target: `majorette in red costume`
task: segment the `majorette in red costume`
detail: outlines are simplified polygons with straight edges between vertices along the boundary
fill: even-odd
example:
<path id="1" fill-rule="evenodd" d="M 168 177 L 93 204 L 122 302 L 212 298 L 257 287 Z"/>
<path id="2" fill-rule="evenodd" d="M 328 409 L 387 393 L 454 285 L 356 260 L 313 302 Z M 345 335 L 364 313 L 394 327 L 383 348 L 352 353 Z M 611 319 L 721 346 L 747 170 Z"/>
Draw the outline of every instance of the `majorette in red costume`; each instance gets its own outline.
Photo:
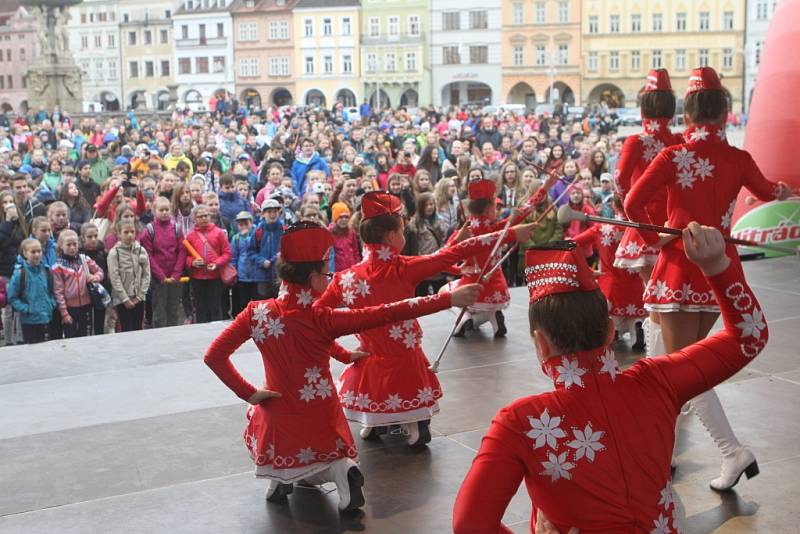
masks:
<path id="1" fill-rule="evenodd" d="M 341 406 L 329 367 L 329 358 L 332 353 L 343 362 L 350 363 L 350 355 L 333 344 L 337 337 L 390 323 L 408 320 L 451 307 L 451 295 L 447 293 L 358 309 L 334 309 L 314 304 L 327 283 L 327 272 L 332 238 L 329 231 L 310 223 L 300 223 L 288 229 L 281 241 L 281 261 L 289 263 L 321 262 L 320 271 L 312 273 L 305 284 L 284 281 L 285 291 L 280 298 L 250 303 L 212 343 L 205 356 L 204 361 L 237 396 L 255 403 L 247 412 L 248 424 L 244 433 L 244 442 L 255 464 L 256 476 L 272 480 L 266 497 L 271 500 L 278 500 L 291 493 L 292 483 L 301 480 L 313 484 L 334 481 L 339 491 L 341 509 L 348 510 L 361 506 L 363 502 L 360 486 L 363 481 L 356 465 L 357 451 Z M 264 387 L 267 393 L 246 381 L 231 363 L 230 355 L 251 338 L 262 354 L 266 378 Z M 268 392 L 277 392 L 280 397 L 269 397 Z"/>
<path id="2" fill-rule="evenodd" d="M 691 247 L 710 275 L 708 280 L 723 308 L 724 329 L 705 341 L 668 355 L 640 360 L 625 372 L 620 370 L 613 354 L 605 345 L 579 348 L 573 353 L 565 353 L 549 342 L 550 336 L 531 324 L 543 371 L 552 378 L 556 390 L 520 399 L 500 410 L 494 418 L 460 490 L 454 508 L 454 532 L 512 532 L 500 523 L 508 504 L 524 480 L 533 505 L 530 532 L 534 532 L 537 513 L 541 513 L 563 533 L 576 526 L 581 532 L 642 533 L 677 531 L 676 495 L 672 492 L 670 467 L 676 418 L 683 403 L 736 373 L 762 350 L 767 340 L 767 328 L 758 303 L 735 262 L 724 259 L 724 246 L 718 231 L 693 226 L 694 236 L 704 231 L 703 240 L 712 244 Z M 594 291 L 597 287 L 585 260 L 573 250 L 551 250 L 531 249 L 526 256 L 526 273 L 533 311 L 550 311 L 561 293 Z M 603 297 L 587 296 L 571 307 L 582 306 Z M 608 322 L 601 310 L 595 326 Z M 576 312 L 558 324 L 569 325 Z M 754 464 L 748 474 L 758 469 Z"/>
<path id="3" fill-rule="evenodd" d="M 390 425 L 401 425 L 410 445 L 421 445 L 430 441 L 429 420 L 439 411 L 438 400 L 442 395 L 441 386 L 435 374 L 429 370 L 429 363 L 422 349 L 422 331 L 417 321 L 406 319 L 358 333 L 359 349 L 370 354 L 346 367 L 341 376 L 339 396 L 346 418 L 365 426 L 360 435 L 366 439 L 375 437 Z M 401 206 L 398 198 L 385 192 L 366 193 L 362 200 L 363 225 L 371 219 L 386 216 L 397 216 L 399 229 L 394 235 L 399 240 L 394 247 L 388 243 L 388 236 L 380 243 L 365 243 L 364 260 L 349 269 L 337 273 L 318 303 L 323 306 L 359 309 L 412 296 L 418 284 L 466 257 L 490 250 L 499 237 L 499 233 L 466 240 L 454 245 L 449 245 L 428 256 L 402 256 L 399 252 L 403 245 Z M 505 239 L 512 243 L 516 238 L 516 232 L 511 230 Z"/>
<path id="4" fill-rule="evenodd" d="M 668 127 L 672 118 L 653 118 L 642 116 L 644 131 L 627 137 L 623 146 L 615 171 L 615 179 L 618 190 L 623 200 L 653 159 L 666 147 L 680 143 L 682 139 L 681 134 L 673 134 Z M 617 249 L 615 263 L 615 267 L 638 269 L 654 265 L 659 251 L 657 247 L 648 245 L 637 229 L 626 228 L 622 239 Z M 673 92 L 667 69 L 656 69 L 649 72 L 644 92 Z M 654 195 L 646 208 L 650 218 L 655 224 L 662 225 L 666 219 L 666 192 L 662 190 L 659 194 Z"/>

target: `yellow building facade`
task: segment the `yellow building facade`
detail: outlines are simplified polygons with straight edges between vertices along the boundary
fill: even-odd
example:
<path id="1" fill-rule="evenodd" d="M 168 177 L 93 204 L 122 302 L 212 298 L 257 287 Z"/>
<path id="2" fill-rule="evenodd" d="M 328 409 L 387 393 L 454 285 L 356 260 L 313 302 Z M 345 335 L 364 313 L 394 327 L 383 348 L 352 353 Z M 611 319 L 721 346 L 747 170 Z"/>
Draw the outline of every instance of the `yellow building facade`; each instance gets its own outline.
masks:
<path id="1" fill-rule="evenodd" d="M 627 0 L 583 0 L 582 13 L 582 49 L 583 101 L 588 105 L 604 103 L 610 107 L 635 107 L 648 71 L 652 68 L 665 68 L 669 71 L 673 87 L 680 103 L 692 69 L 707 65 L 717 70 L 727 91 L 734 111 L 742 110 L 745 0 L 661 0 L 655 1 Z"/>
<path id="2" fill-rule="evenodd" d="M 581 67 L 581 0 L 503 0 L 501 40 L 502 44 L 502 92 L 505 103 L 524 104 L 531 109 L 538 103 L 555 103 L 564 102 L 574 105 L 580 105 L 582 92 Z"/>

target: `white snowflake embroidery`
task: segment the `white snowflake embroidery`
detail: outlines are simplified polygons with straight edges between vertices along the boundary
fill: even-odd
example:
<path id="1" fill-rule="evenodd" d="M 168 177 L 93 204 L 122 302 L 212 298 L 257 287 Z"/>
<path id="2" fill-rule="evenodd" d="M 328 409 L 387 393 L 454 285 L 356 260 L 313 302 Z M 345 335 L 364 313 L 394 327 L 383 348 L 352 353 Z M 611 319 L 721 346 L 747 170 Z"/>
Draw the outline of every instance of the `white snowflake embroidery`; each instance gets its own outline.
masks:
<path id="1" fill-rule="evenodd" d="M 688 301 L 690 298 L 693 292 L 694 292 L 691 286 L 691 283 L 687 282 L 682 285 L 682 289 L 683 299 L 684 301 Z"/>
<path id="2" fill-rule="evenodd" d="M 726 212 L 722 217 L 721 222 L 721 227 L 727 230 L 730 226 L 732 221 L 732 216 L 736 206 L 736 199 L 734 199 L 729 206 L 728 210 Z"/>
<path id="3" fill-rule="evenodd" d="M 487 246 L 493 243 L 495 235 L 491 234 L 484 234 L 480 236 L 479 235 L 478 240 L 483 246 Z"/>
<path id="4" fill-rule="evenodd" d="M 280 320 L 280 318 L 268 318 L 266 326 L 267 330 L 267 335 L 277 338 L 284 334 L 284 324 Z"/>
<path id="5" fill-rule="evenodd" d="M 352 291 L 348 289 L 349 290 L 345 290 L 342 294 L 342 300 L 344 304 L 348 306 L 353 304 L 355 300 L 356 296 L 355 292 Z"/>
<path id="6" fill-rule="evenodd" d="M 719 129 L 716 134 L 718 138 L 722 141 L 725 141 L 726 139 L 726 133 L 724 129 Z"/>
<path id="7" fill-rule="evenodd" d="M 390 394 L 388 398 L 387 398 L 385 402 L 387 410 L 395 410 L 399 409 L 402 405 L 402 400 L 398 394 Z"/>
<path id="8" fill-rule="evenodd" d="M 649 131 L 654 132 L 656 132 L 660 130 L 660 124 L 656 122 L 649 122 L 646 127 Z"/>
<path id="9" fill-rule="evenodd" d="M 551 477 L 551 482 L 555 482 L 561 478 L 570 480 L 572 475 L 568 472 L 575 467 L 575 464 L 567 461 L 567 452 L 564 452 L 557 456 L 553 453 L 548 453 L 548 461 L 540 462 L 545 469 L 539 474 Z"/>
<path id="10" fill-rule="evenodd" d="M 578 429 L 572 429 L 575 439 L 567 444 L 570 447 L 576 449 L 575 456 L 576 461 L 585 456 L 590 462 L 594 461 L 596 451 L 604 450 L 605 446 L 599 441 L 604 433 L 603 431 L 593 431 L 591 427 L 591 423 L 587 423 L 586 427 L 582 430 Z"/>
<path id="11" fill-rule="evenodd" d="M 664 298 L 666 294 L 669 289 L 665 281 L 661 280 L 657 280 L 653 292 L 656 298 L 660 299 Z"/>
<path id="12" fill-rule="evenodd" d="M 586 370 L 580 367 L 577 359 L 570 359 L 566 357 L 562 357 L 562 365 L 557 366 L 556 370 L 560 375 L 556 378 L 556 382 L 563 382 L 566 389 L 569 389 L 574 384 L 580 387 L 584 387 L 581 376 L 585 374 Z"/>
<path id="13" fill-rule="evenodd" d="M 637 254 L 640 248 L 640 245 L 634 241 L 629 241 L 631 242 L 628 242 L 624 249 L 625 253 L 629 255 L 633 255 Z"/>
<path id="14" fill-rule="evenodd" d="M 351 287 L 354 281 L 355 273 L 351 271 L 347 271 L 341 275 L 339 282 L 343 289 L 347 289 Z"/>
<path id="15" fill-rule="evenodd" d="M 412 308 L 418 305 L 422 298 L 418 297 L 416 298 L 407 299 L 406 301 L 409 307 Z"/>
<path id="16" fill-rule="evenodd" d="M 257 450 L 257 439 L 255 435 L 252 435 L 248 437 L 248 447 L 251 451 L 255 453 Z"/>
<path id="17" fill-rule="evenodd" d="M 695 162 L 694 151 L 689 151 L 684 147 L 679 151 L 674 152 L 674 157 L 672 161 L 676 164 L 679 170 L 684 169 L 690 169 Z"/>
<path id="18" fill-rule="evenodd" d="M 638 307 L 634 304 L 631 303 L 626 306 L 625 310 L 627 315 L 633 315 L 637 314 L 638 310 Z"/>
<path id="19" fill-rule="evenodd" d="M 270 460 L 274 460 L 275 456 L 275 449 L 274 444 L 270 443 L 270 444 L 266 452 L 268 457 Z"/>
<path id="20" fill-rule="evenodd" d="M 368 408 L 371 402 L 368 394 L 359 393 L 355 401 L 355 406 L 361 409 L 365 409 Z"/>
<path id="21" fill-rule="evenodd" d="M 403 322 L 403 327 L 407 330 L 413 330 L 415 326 L 415 320 L 411 319 L 413 320 L 407 320 Z"/>
<path id="22" fill-rule="evenodd" d="M 655 528 L 650 531 L 650 534 L 670 534 L 671 532 L 668 521 L 668 517 L 666 517 L 662 514 L 659 514 L 659 518 L 653 521 Z"/>
<path id="23" fill-rule="evenodd" d="M 265 322 L 269 315 L 269 308 L 265 302 L 260 302 L 253 310 L 252 317 L 256 322 L 261 323 Z"/>
<path id="24" fill-rule="evenodd" d="M 602 373 L 608 373 L 612 381 L 615 381 L 615 377 L 619 372 L 619 366 L 617 361 L 613 352 L 608 351 L 599 357 L 602 364 L 601 368 L 599 372 Z"/>
<path id="25" fill-rule="evenodd" d="M 389 247 L 384 246 L 380 248 L 377 252 L 378 258 L 383 261 L 389 261 L 392 257 L 392 253 Z"/>
<path id="26" fill-rule="evenodd" d="M 296 456 L 299 462 L 304 464 L 308 464 L 312 460 L 315 458 L 316 454 L 310 446 L 306 448 L 301 448 Z"/>
<path id="27" fill-rule="evenodd" d="M 310 290 L 303 289 L 298 293 L 297 298 L 298 304 L 304 307 L 309 306 L 313 302 L 313 298 L 311 294 Z"/>
<path id="28" fill-rule="evenodd" d="M 417 343 L 417 338 L 413 332 L 408 332 L 404 335 L 403 342 L 406 348 L 410 349 L 415 347 Z"/>
<path id="29" fill-rule="evenodd" d="M 420 404 L 426 404 L 434 400 L 435 398 L 432 387 L 425 387 L 418 390 L 416 397 L 419 400 Z"/>
<path id="30" fill-rule="evenodd" d="M 476 228 L 480 227 L 481 223 L 482 222 L 478 219 L 474 218 L 470 220 L 470 224 L 471 228 Z"/>
<path id="31" fill-rule="evenodd" d="M 542 447 L 546 444 L 553 449 L 557 449 L 557 440 L 566 437 L 566 433 L 560 428 L 561 417 L 550 417 L 546 407 L 539 419 L 528 415 L 528 420 L 532 429 L 525 434 L 534 441 L 534 449 Z"/>
<path id="32" fill-rule="evenodd" d="M 703 127 L 697 127 L 690 135 L 690 141 L 694 142 L 707 139 L 709 134 L 708 130 Z"/>
<path id="33" fill-rule="evenodd" d="M 312 383 L 318 380 L 321 376 L 321 368 L 314 366 L 316 367 L 307 368 L 304 374 L 304 378 L 306 379 L 308 383 Z"/>
<path id="34" fill-rule="evenodd" d="M 302 388 L 297 391 L 300 393 L 300 399 L 308 403 L 315 398 L 315 389 L 313 384 L 305 384 Z"/>
<path id="35" fill-rule="evenodd" d="M 690 169 L 687 169 L 679 171 L 678 176 L 678 182 L 681 186 L 682 189 L 693 188 L 693 184 L 697 178 L 693 174 L 693 173 Z"/>
<path id="36" fill-rule="evenodd" d="M 358 283 L 357 293 L 358 293 L 363 297 L 364 297 L 370 294 L 370 287 L 367 281 L 365 280 L 360 280 Z"/>
<path id="37" fill-rule="evenodd" d="M 335 442 L 335 445 L 337 450 L 346 449 L 347 447 L 346 443 L 341 438 L 337 438 Z"/>
<path id="38" fill-rule="evenodd" d="M 331 384 L 328 379 L 321 379 L 316 386 L 316 395 L 321 398 L 324 399 L 332 396 L 333 389 Z"/>
<path id="39" fill-rule="evenodd" d="M 391 326 L 389 333 L 390 338 L 396 341 L 402 339 L 403 335 L 403 330 L 401 326 L 397 324 Z"/>
<path id="40" fill-rule="evenodd" d="M 348 406 L 352 405 L 356 397 L 354 393 L 351 389 L 341 394 L 341 401 L 344 405 Z"/>
<path id="41" fill-rule="evenodd" d="M 251 328 L 251 338 L 257 343 L 262 343 L 265 339 L 265 333 L 263 329 L 260 324 L 257 324 Z"/>
<path id="42" fill-rule="evenodd" d="M 700 178 L 703 182 L 706 177 L 711 177 L 715 166 L 710 163 L 710 158 L 698 158 L 697 162 L 694 166 L 696 176 Z"/>
<path id="43" fill-rule="evenodd" d="M 502 293 L 498 290 L 491 296 L 489 300 L 499 303 L 504 301 L 504 297 Z"/>
<path id="44" fill-rule="evenodd" d="M 661 490 L 660 495 L 659 506 L 663 506 L 665 510 L 669 510 L 670 505 L 674 503 L 674 498 L 672 486 L 670 481 L 668 481 L 666 486 Z"/>
<path id="45" fill-rule="evenodd" d="M 747 338 L 751 336 L 757 339 L 760 339 L 762 330 L 766 328 L 766 325 L 764 321 L 764 316 L 761 310 L 755 307 L 751 313 L 742 313 L 742 322 L 738 323 L 736 326 L 742 330 L 742 336 Z"/>

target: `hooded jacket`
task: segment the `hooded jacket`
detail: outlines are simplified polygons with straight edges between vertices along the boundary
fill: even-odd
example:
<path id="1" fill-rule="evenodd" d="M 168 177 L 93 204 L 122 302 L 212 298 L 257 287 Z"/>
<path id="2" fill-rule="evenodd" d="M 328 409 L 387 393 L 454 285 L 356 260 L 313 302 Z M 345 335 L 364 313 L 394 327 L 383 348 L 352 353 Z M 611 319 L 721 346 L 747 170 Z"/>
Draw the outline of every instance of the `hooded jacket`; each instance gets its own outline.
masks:
<path id="1" fill-rule="evenodd" d="M 80 254 L 76 257 L 69 257 L 62 255 L 52 268 L 55 298 L 61 315 L 65 317 L 69 315 L 68 308 L 77 308 L 91 304 L 91 297 L 86 286 L 90 282 L 102 282 L 104 274 L 101 268 L 90 258 Z M 85 261 L 91 277 L 87 276 L 82 262 Z"/>
<path id="2" fill-rule="evenodd" d="M 112 288 L 112 305 L 115 306 L 123 303 L 135 297 L 140 301 L 145 301 L 147 292 L 150 286 L 151 276 L 149 259 L 146 251 L 142 245 L 135 242 L 129 247 L 118 241 L 108 253 L 109 276 Z"/>
<path id="3" fill-rule="evenodd" d="M 226 232 L 210 222 L 206 227 L 195 226 L 193 230 L 186 238 L 192 246 L 200 255 L 205 262 L 206 266 L 199 268 L 192 267 L 193 257 L 187 253 L 186 258 L 186 265 L 189 270 L 191 278 L 212 280 L 220 278 L 220 268 L 231 261 L 231 251 Z M 213 270 L 207 270 L 207 264 L 213 263 L 218 267 Z"/>
<path id="4" fill-rule="evenodd" d="M 315 151 L 307 161 L 301 154 L 293 161 L 291 168 L 291 176 L 295 194 L 299 197 L 305 193 L 307 185 L 307 173 L 312 170 L 320 170 L 325 172 L 326 176 L 329 175 L 329 169 L 325 160 Z"/>
<path id="5" fill-rule="evenodd" d="M 237 278 L 239 282 L 254 282 L 258 281 L 257 266 L 248 259 L 248 248 L 250 245 L 250 238 L 256 229 L 253 227 L 247 235 L 235 234 L 231 240 L 231 252 L 232 256 L 231 263 L 236 269 L 237 273 Z"/>
<path id="6" fill-rule="evenodd" d="M 274 280 L 276 276 L 276 272 L 275 265 L 280 248 L 280 243 L 283 232 L 283 227 L 280 222 L 270 223 L 263 219 L 251 232 L 251 238 L 249 239 L 248 256 L 249 262 L 255 267 L 255 281 L 262 282 Z M 270 265 L 269 269 L 264 269 L 263 266 L 265 260 L 270 260 Z"/>
<path id="7" fill-rule="evenodd" d="M 51 289 L 50 275 L 49 268 L 43 265 L 32 266 L 23 258 L 16 266 L 10 281 L 7 292 L 8 300 L 13 309 L 21 314 L 21 323 L 26 324 L 48 324 L 52 317 L 52 313 L 56 306 L 56 302 Z M 23 269 L 25 273 L 25 283 L 22 292 L 20 287 Z"/>
<path id="8" fill-rule="evenodd" d="M 182 246 L 183 234 L 172 220 L 162 221 L 157 219 L 148 224 L 140 236 L 140 241 L 148 255 L 150 264 L 151 276 L 159 283 L 163 282 L 165 278 L 180 279 L 186 258 L 186 249 Z"/>

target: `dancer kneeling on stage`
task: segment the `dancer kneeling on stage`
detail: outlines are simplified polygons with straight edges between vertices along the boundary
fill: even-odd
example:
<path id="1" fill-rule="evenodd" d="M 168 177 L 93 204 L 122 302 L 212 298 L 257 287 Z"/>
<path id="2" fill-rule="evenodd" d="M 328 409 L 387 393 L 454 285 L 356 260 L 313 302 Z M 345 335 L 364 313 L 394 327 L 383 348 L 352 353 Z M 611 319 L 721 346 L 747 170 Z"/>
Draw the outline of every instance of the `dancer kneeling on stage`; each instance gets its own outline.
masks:
<path id="1" fill-rule="evenodd" d="M 256 467 L 256 476 L 270 479 L 267 495 L 268 501 L 281 501 L 292 492 L 294 482 L 303 481 L 308 484 L 335 483 L 339 493 L 339 510 L 348 512 L 364 505 L 363 477 L 356 463 L 357 451 L 339 401 L 329 367 L 330 354 L 346 362 L 364 353 L 348 353 L 334 344 L 335 338 L 398 321 L 409 320 L 454 306 L 464 306 L 475 302 L 479 290 L 475 285 L 454 292 L 354 310 L 338 310 L 312 305 L 328 285 L 330 252 L 333 242 L 329 231 L 313 223 L 302 222 L 290 227 L 282 237 L 278 272 L 284 284 L 285 291 L 281 298 L 251 302 L 213 342 L 205 355 L 205 362 L 236 395 L 252 404 L 247 414 L 249 420 L 243 438 Z M 247 339 L 252 339 L 262 354 L 266 377 L 265 386 L 258 388 L 247 382 L 231 363 L 230 357 Z"/>
<path id="2" fill-rule="evenodd" d="M 454 513 L 454 532 L 511 532 L 500 523 L 507 506 L 523 479 L 533 503 L 532 532 L 537 522 L 547 519 L 563 533 L 573 528 L 595 532 L 672 532 L 679 517 L 671 484 L 670 464 L 677 416 L 683 403 L 734 375 L 762 351 L 767 341 L 767 326 L 757 300 L 746 283 L 738 263 L 728 258 L 722 234 L 716 229 L 691 222 L 683 232 L 683 246 L 688 259 L 701 270 L 715 294 L 722 311 L 724 329 L 705 340 L 663 356 L 640 360 L 626 371 L 621 371 L 608 345 L 614 333 L 606 301 L 584 259 L 577 254 L 573 246 L 532 249 L 526 255 L 526 276 L 530 294 L 529 320 L 533 341 L 544 372 L 553 379 L 556 390 L 517 400 L 497 413 L 457 497 Z M 754 465 L 745 474 L 752 476 L 758 468 Z"/>

